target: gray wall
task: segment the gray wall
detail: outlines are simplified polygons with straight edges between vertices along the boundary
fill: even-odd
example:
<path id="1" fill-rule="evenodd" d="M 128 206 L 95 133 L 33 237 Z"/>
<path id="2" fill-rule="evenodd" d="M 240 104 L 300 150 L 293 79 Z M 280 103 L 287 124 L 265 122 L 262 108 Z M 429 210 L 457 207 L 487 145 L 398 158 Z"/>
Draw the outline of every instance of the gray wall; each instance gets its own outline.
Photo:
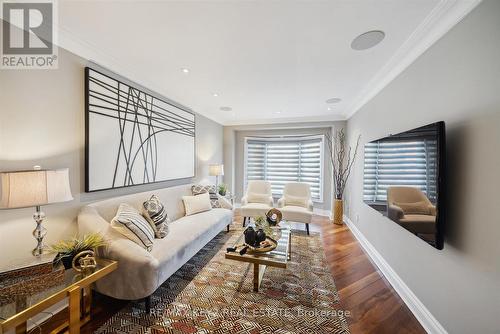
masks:
<path id="1" fill-rule="evenodd" d="M 499 189 L 500 141 L 500 1 L 484 1 L 470 14 L 349 120 L 347 126 L 351 144 L 357 135 L 361 134 L 363 143 L 383 136 L 441 120 L 445 121 L 447 129 L 447 179 L 448 205 L 446 224 L 447 233 L 444 250 L 438 251 L 393 223 L 362 202 L 363 174 L 363 153 L 358 160 L 348 190 L 348 216 L 449 333 L 498 333 L 500 326 L 500 225 L 498 211 L 500 207 Z"/>
<path id="2" fill-rule="evenodd" d="M 0 70 L 0 171 L 24 169 L 31 169 L 33 165 L 40 165 L 44 168 L 54 168 L 69 167 L 72 192 L 75 199 L 71 202 L 46 206 L 42 208 L 47 214 L 45 225 L 48 230 L 46 239 L 48 243 L 68 237 L 76 233 L 76 216 L 80 207 L 86 203 L 100 199 L 166 187 L 188 182 L 214 182 L 213 178 L 208 176 L 208 163 L 222 163 L 223 155 L 223 126 L 200 115 L 196 116 L 196 176 L 194 180 L 186 179 L 88 194 L 84 192 L 84 71 L 87 61 L 60 48 L 59 53 L 59 70 Z M 0 267 L 9 261 L 31 257 L 30 251 L 36 245 L 31 233 L 35 225 L 31 217 L 33 209 L 0 210 Z"/>
<path id="3" fill-rule="evenodd" d="M 341 127 L 345 126 L 345 122 L 311 122 L 309 123 L 292 123 L 261 125 L 251 125 L 224 127 L 224 150 L 225 172 L 224 180 L 236 196 L 236 202 L 239 203 L 244 193 L 244 157 L 245 137 L 260 136 L 306 135 L 323 134 L 328 134 L 331 136 L 332 132 Z M 332 193 L 332 183 L 330 163 L 328 156 L 328 148 L 325 143 L 324 151 L 325 155 L 323 169 L 324 178 L 323 191 L 323 201 L 314 203 L 315 209 L 331 211 Z"/>

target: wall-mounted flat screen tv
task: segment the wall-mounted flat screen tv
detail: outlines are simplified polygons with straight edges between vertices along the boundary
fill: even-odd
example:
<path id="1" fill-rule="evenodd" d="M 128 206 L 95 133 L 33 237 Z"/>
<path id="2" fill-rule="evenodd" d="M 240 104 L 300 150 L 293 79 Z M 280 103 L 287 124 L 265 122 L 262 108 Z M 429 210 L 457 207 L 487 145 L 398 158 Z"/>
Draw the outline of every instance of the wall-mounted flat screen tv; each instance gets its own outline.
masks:
<path id="1" fill-rule="evenodd" d="M 406 230 L 438 249 L 443 249 L 445 215 L 444 205 L 445 197 L 444 191 L 445 173 L 445 127 L 444 122 L 438 122 L 366 143 L 364 150 L 364 185 L 363 192 L 364 202 Z"/>

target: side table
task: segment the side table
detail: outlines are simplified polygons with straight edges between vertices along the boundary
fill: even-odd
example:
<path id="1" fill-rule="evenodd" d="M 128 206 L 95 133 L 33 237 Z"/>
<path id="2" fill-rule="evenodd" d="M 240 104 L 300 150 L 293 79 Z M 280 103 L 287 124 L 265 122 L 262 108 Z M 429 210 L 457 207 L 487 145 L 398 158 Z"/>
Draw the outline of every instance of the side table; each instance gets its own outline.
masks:
<path id="1" fill-rule="evenodd" d="M 56 281 L 48 288 L 38 287 L 39 282 L 34 281 L 33 286 L 26 285 L 22 292 L 14 292 L 8 296 L 12 300 L 7 300 L 0 304 L 0 334 L 7 332 L 8 330 L 15 329 L 15 334 L 27 332 L 27 321 L 33 317 L 59 302 L 68 297 L 69 302 L 68 309 L 69 319 L 51 333 L 58 333 L 64 330 L 68 330 L 70 334 L 80 334 L 80 327 L 90 320 L 91 304 L 91 285 L 98 280 L 117 269 L 118 264 L 116 261 L 97 258 L 97 268 L 91 273 L 85 275 L 72 269 L 65 270 L 61 265 L 54 267 L 54 271 L 60 272 Z"/>

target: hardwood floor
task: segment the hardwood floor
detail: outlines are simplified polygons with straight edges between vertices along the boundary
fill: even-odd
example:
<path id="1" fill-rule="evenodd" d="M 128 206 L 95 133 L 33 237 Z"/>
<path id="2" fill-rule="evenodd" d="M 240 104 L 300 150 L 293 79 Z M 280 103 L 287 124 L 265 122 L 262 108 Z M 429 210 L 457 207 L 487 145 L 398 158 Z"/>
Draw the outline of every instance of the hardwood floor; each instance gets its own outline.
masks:
<path id="1" fill-rule="evenodd" d="M 425 333 L 425 331 L 394 290 L 365 253 L 346 225 L 338 226 L 331 223 L 326 217 L 314 216 L 310 227 L 312 232 L 321 232 L 326 258 L 339 293 L 342 307 L 345 311 L 349 311 L 351 315 L 348 319 L 350 331 L 354 334 L 359 333 L 387 334 L 400 333 Z M 112 315 L 125 306 L 127 302 L 119 301 L 103 296 L 97 296 L 93 310 L 93 320 L 81 329 L 82 334 L 91 333 L 98 328 Z M 46 332 L 61 322 L 62 316 L 54 316 L 51 322 L 43 327 L 43 332 Z M 296 224 L 294 228 L 305 229 L 303 224 Z M 235 221 L 241 225 L 242 221 L 241 217 L 236 217 Z"/>
<path id="2" fill-rule="evenodd" d="M 321 231 L 326 258 L 331 268 L 331 272 L 338 290 L 343 308 L 351 312 L 351 316 L 348 320 L 351 333 L 426 333 L 423 328 L 388 282 L 370 260 L 347 226 L 340 226 L 330 223 L 326 217 L 317 216 L 313 218 L 315 230 Z"/>

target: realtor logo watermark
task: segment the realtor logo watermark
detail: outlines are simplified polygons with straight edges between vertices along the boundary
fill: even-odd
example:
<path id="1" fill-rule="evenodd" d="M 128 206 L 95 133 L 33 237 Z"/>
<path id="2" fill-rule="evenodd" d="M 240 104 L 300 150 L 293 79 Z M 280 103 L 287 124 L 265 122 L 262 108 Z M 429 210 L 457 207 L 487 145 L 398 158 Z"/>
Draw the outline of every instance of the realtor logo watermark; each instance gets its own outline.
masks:
<path id="1" fill-rule="evenodd" d="M 2 31 L 2 46 L 0 68 L 5 69 L 56 69 L 58 65 L 58 58 L 56 42 L 57 32 L 55 28 L 55 24 L 57 19 L 56 4 L 53 0 L 12 1 L 4 0 L 1 3 L 1 11 L 0 16 L 3 22 Z"/>

